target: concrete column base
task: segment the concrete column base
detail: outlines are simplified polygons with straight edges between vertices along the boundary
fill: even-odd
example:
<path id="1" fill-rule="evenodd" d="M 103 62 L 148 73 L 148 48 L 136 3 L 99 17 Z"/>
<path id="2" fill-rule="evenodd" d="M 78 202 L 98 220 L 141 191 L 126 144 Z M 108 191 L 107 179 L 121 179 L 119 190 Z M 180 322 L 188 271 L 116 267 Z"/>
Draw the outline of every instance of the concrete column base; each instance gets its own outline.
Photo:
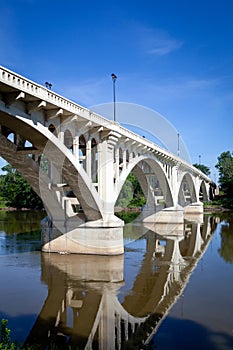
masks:
<path id="1" fill-rule="evenodd" d="M 184 219 L 183 208 L 179 206 L 175 206 L 177 207 L 166 208 L 143 219 L 143 225 L 152 231 L 155 232 L 160 235 L 165 236 L 178 236 L 183 235 L 183 229 Z"/>
<path id="2" fill-rule="evenodd" d="M 147 217 L 143 219 L 143 223 L 150 223 L 148 222 L 157 223 L 173 223 L 177 224 L 179 223 L 183 223 L 184 217 L 184 211 L 182 207 L 178 206 L 174 207 L 166 208 Z"/>
<path id="3" fill-rule="evenodd" d="M 201 202 L 195 202 L 197 203 L 193 203 L 185 207 L 184 208 L 184 213 L 185 215 L 190 214 L 203 214 L 204 210 L 203 209 L 203 203 Z"/>
<path id="4" fill-rule="evenodd" d="M 123 227 L 105 228 L 80 227 L 72 230 L 63 234 L 53 227 L 54 228 L 44 228 L 42 232 L 42 252 L 54 252 L 62 254 L 67 254 L 71 253 L 82 254 L 107 255 L 119 255 L 124 253 L 123 234 Z"/>
<path id="5" fill-rule="evenodd" d="M 203 223 L 203 211 L 204 213 L 203 207 L 203 203 L 199 202 L 195 203 L 193 203 L 190 205 L 184 208 L 184 218 L 186 221 L 199 223 Z"/>
<path id="6" fill-rule="evenodd" d="M 113 214 L 109 214 L 111 215 L 104 215 L 106 216 L 102 219 L 97 220 L 93 221 L 88 221 L 84 223 L 81 224 L 80 227 L 84 227 L 101 228 L 112 228 L 123 227 L 124 225 L 124 221 L 120 219 L 116 216 Z"/>

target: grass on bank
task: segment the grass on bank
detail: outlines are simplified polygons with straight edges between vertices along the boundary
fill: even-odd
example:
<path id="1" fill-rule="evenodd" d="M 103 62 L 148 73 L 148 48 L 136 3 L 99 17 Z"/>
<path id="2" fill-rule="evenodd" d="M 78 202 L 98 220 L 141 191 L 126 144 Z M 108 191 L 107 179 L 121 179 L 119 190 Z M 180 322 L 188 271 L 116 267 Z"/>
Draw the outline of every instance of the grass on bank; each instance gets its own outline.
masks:
<path id="1" fill-rule="evenodd" d="M 214 209 L 216 208 L 224 210 L 224 209 L 233 210 L 233 198 L 225 197 L 227 196 L 222 195 L 217 197 L 213 200 L 209 202 L 204 202 L 204 207 L 209 207 Z"/>
<path id="2" fill-rule="evenodd" d="M 0 208 L 4 208 L 3 209 L 7 207 L 6 204 L 6 200 L 2 197 L 0 195 Z"/>
<path id="3" fill-rule="evenodd" d="M 139 211 L 123 211 L 115 213 L 115 215 L 125 222 L 125 224 L 129 223 L 135 219 L 140 213 Z"/>

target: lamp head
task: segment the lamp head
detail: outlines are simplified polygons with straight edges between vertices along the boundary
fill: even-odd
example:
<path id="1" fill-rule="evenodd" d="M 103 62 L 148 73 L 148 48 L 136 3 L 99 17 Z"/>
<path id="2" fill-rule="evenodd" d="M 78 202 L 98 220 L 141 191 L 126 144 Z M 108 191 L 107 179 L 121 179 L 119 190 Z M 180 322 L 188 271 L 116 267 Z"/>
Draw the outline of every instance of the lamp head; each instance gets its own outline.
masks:
<path id="1" fill-rule="evenodd" d="M 116 81 L 117 77 L 113 72 L 111 75 L 113 81 Z"/>

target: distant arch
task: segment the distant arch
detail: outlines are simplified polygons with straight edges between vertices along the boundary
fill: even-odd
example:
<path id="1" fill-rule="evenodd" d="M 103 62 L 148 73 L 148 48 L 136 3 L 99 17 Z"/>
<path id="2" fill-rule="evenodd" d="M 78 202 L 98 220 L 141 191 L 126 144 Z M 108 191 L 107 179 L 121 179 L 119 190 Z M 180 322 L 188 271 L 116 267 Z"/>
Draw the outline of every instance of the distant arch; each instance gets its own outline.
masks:
<path id="1" fill-rule="evenodd" d="M 204 202 L 208 201 L 208 193 L 206 184 L 204 180 L 203 179 L 200 185 L 199 194 L 199 200 Z"/>
<path id="2" fill-rule="evenodd" d="M 147 201 L 156 200 L 156 184 L 160 186 L 161 192 L 161 197 L 164 197 L 164 207 L 170 207 L 174 205 L 174 200 L 171 188 L 168 179 L 164 170 L 155 157 L 151 156 L 144 156 L 142 155 L 131 160 L 126 169 L 123 170 L 120 175 L 116 190 L 116 199 L 117 199 L 126 180 L 129 174 L 133 172 L 137 177 Z"/>
<path id="3" fill-rule="evenodd" d="M 48 128 L 50 132 L 56 136 L 58 136 L 57 133 L 56 126 L 55 128 L 54 124 L 50 124 Z"/>
<path id="4" fill-rule="evenodd" d="M 98 181 L 97 177 L 98 169 L 98 146 L 97 142 L 95 138 L 92 138 L 91 143 L 91 163 L 92 169 L 91 174 L 93 183 Z"/>
<path id="5" fill-rule="evenodd" d="M 178 204 L 179 204 L 184 207 L 185 206 L 198 201 L 197 195 L 194 182 L 192 176 L 188 173 L 184 173 L 184 174 L 178 186 L 179 190 L 178 195 Z"/>
<path id="6" fill-rule="evenodd" d="M 64 135 L 64 144 L 69 150 L 73 152 L 73 138 L 71 132 L 69 130 L 65 130 Z"/>
<path id="7" fill-rule="evenodd" d="M 79 136 L 79 155 L 80 165 L 81 163 L 84 169 L 85 171 L 86 169 L 86 140 L 83 134 Z"/>

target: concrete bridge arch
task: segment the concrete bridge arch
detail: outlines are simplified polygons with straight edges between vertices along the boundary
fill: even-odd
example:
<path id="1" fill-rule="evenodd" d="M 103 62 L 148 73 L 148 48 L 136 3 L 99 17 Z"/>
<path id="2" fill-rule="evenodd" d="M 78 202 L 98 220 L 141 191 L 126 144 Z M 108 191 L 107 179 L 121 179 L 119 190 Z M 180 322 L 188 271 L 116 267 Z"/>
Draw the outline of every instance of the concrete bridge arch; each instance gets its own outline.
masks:
<path id="1" fill-rule="evenodd" d="M 0 121 L 1 125 L 8 129 L 6 136 L 12 133 L 19 136 L 19 129 L 21 139 L 28 140 L 38 152 L 42 154 L 53 163 L 53 171 L 55 167 L 58 172 L 58 177 L 62 173 L 79 200 L 86 216 L 90 220 L 97 220 L 101 218 L 102 210 L 102 204 L 85 171 L 76 162 L 68 148 L 70 144 L 65 145 L 51 132 L 51 128 L 46 128 L 42 125 L 38 123 L 34 124 L 30 119 L 16 116 L 5 115 L 0 112 Z M 30 184 L 34 190 L 42 199 L 45 203 L 46 207 L 52 218 L 57 215 L 52 210 L 58 211 L 59 217 L 61 213 L 58 208 L 54 209 L 54 204 L 50 206 L 48 202 L 49 201 L 47 193 L 49 192 L 49 183 L 50 179 L 45 180 L 45 174 L 42 174 L 43 171 L 35 161 L 24 155 L 24 161 L 31 165 L 30 174 L 28 176 L 29 168 L 22 164 L 22 155 L 20 151 L 17 151 L 19 146 L 9 141 L 5 143 L 6 152 L 1 152 L 2 156 L 14 166 L 24 177 Z M 53 173 L 53 179 L 56 180 L 56 175 Z M 2 142 L 5 135 L 2 135 Z M 80 187 L 82 183 L 82 192 Z M 79 183 L 79 187 L 75 184 Z"/>
<path id="2" fill-rule="evenodd" d="M 181 177 L 178 184 L 178 204 L 179 204 L 183 207 L 191 203 L 194 203 L 199 201 L 199 189 L 197 189 L 197 187 L 195 183 L 195 181 L 191 174 L 187 172 L 184 172 Z"/>
<path id="3" fill-rule="evenodd" d="M 207 202 L 210 199 L 212 199 L 211 196 L 212 195 L 210 186 L 209 186 L 204 182 L 206 181 L 201 180 L 200 183 L 199 190 L 199 194 L 201 198 L 200 198 L 203 202 Z"/>
<path id="4" fill-rule="evenodd" d="M 155 157 L 148 155 L 140 155 L 131 159 L 128 163 L 126 168 L 120 173 L 119 180 L 116 185 L 116 192 L 115 196 L 118 197 L 125 182 L 127 178 L 131 172 L 136 176 L 141 187 L 147 202 L 146 204 L 147 208 L 150 208 L 151 213 L 155 211 L 158 204 L 156 201 L 156 193 L 155 195 L 156 188 L 161 191 L 160 197 L 163 197 L 165 203 L 164 204 L 165 207 L 172 207 L 174 204 L 174 200 L 172 192 L 171 184 L 169 180 L 167 175 L 162 166 Z"/>
<path id="5" fill-rule="evenodd" d="M 67 233 L 67 220 L 72 218 L 77 228 L 81 225 L 96 227 L 116 227 L 123 226 L 123 222 L 114 216 L 114 206 L 124 182 L 130 172 L 134 171 L 140 182 L 147 199 L 147 209 L 152 212 L 158 209 L 157 200 L 159 196 L 154 194 L 153 177 L 156 175 L 162 191 L 165 210 L 170 208 L 172 210 L 179 205 L 179 193 L 181 205 L 188 205 L 184 194 L 181 189 L 183 178 L 191 189 L 190 202 L 199 202 L 199 196 L 200 186 L 205 197 L 209 194 L 208 188 L 212 183 L 210 178 L 184 160 L 143 137 L 125 128 L 118 123 L 105 118 L 59 95 L 48 89 L 0 66 L 0 124 L 1 128 L 0 139 L 0 154 L 19 171 L 32 186 L 35 191 L 40 195 L 51 218 L 61 222 Z M 14 141 L 6 140 L 12 130 L 14 137 Z M 74 194 L 74 198 L 65 196 L 68 189 Z M 72 210 L 80 204 L 83 213 Z M 49 171 L 44 173 L 39 167 L 44 164 L 44 171 L 49 165 Z M 159 216 L 155 216 L 150 220 L 157 220 Z M 123 245 L 120 250 L 122 253 Z"/>

